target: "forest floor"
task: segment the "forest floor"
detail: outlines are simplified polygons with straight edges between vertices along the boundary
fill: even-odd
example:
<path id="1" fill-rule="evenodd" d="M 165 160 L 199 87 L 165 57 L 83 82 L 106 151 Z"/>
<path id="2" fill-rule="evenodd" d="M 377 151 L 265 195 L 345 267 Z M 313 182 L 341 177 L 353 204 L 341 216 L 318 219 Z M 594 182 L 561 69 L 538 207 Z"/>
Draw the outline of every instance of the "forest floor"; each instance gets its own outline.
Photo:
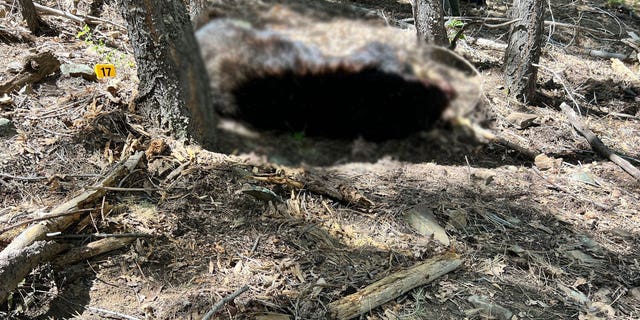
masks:
<path id="1" fill-rule="evenodd" d="M 640 183 L 615 164 L 592 151 L 588 141 L 573 129 L 559 104 L 579 105 L 580 118 L 607 146 L 635 166 L 640 168 L 640 72 L 637 54 L 623 40 L 640 33 L 639 6 L 610 6 L 598 1 L 553 1 L 546 9 L 546 24 L 539 75 L 537 103 L 523 106 L 508 97 L 501 82 L 502 51 L 480 43 L 505 43 L 509 27 L 487 29 L 479 25 L 467 29 L 458 49 L 482 73 L 482 101 L 467 117 L 531 153 L 527 155 L 495 142 L 481 140 L 457 124 L 441 123 L 434 130 L 397 141 L 371 142 L 362 140 L 334 141 L 296 135 L 264 135 L 260 141 L 244 144 L 221 132 L 219 154 L 176 141 L 136 115 L 134 99 L 138 82 L 131 48 L 115 5 L 109 1 L 99 14 L 106 20 L 90 33 L 63 16 L 48 15 L 44 18 L 59 34 L 33 37 L 16 42 L 0 37 L 0 84 L 7 81 L 23 68 L 23 59 L 32 53 L 49 51 L 64 64 L 115 63 L 118 76 L 100 80 L 59 73 L 0 97 L 0 116 L 11 124 L 0 128 L 0 249 L 10 243 L 28 225 L 15 225 L 41 216 L 94 184 L 131 151 L 148 150 L 143 169 L 134 171 L 97 202 L 89 204 L 91 217 L 69 227 L 58 240 L 81 246 L 94 234 L 145 233 L 124 247 L 59 269 L 51 264 L 38 266 L 16 289 L 8 303 L 0 306 L 0 314 L 9 318 L 148 319 L 200 319 L 218 301 L 247 285 L 248 290 L 223 306 L 215 316 L 224 319 L 307 319 L 324 318 L 330 303 L 362 289 L 376 281 L 434 257 L 457 256 L 462 262 L 460 267 L 362 314 L 363 319 L 640 319 Z M 371 201 L 349 204 L 330 195 L 285 183 L 301 172 L 313 172 Z M 374 14 L 370 21 L 409 21 L 411 10 L 409 3 L 377 0 L 344 1 Z M 420 235 L 406 217 L 410 211 L 428 213 L 446 232 L 445 238 Z M 505 18 L 506 3 L 489 0 L 486 8 L 462 4 L 466 16 Z M 24 32 L 16 9 L 0 2 L 0 27 L 14 33 Z M 266 204 L 246 194 L 247 184 L 266 187 L 284 200 L 284 205 Z M 589 55 L 589 49 L 632 55 L 632 59 L 619 61 Z M 509 118 L 515 110 L 535 116 L 531 123 L 519 129 Z M 76 12 L 88 13 L 88 1 L 80 0 Z M 397 29 L 407 40 L 414 31 Z M 84 234 L 85 238 L 64 238 Z"/>

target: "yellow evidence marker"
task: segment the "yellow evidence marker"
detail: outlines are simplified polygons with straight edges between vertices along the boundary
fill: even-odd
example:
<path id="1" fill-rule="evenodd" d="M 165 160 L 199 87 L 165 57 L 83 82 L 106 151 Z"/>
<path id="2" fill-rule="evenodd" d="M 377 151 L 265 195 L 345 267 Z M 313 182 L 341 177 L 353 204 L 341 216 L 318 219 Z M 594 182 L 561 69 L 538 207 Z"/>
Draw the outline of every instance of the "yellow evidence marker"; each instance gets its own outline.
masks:
<path id="1" fill-rule="evenodd" d="M 116 69 L 114 65 L 112 64 L 96 64 L 94 68 L 95 73 L 98 79 L 107 78 L 112 78 L 116 76 Z"/>

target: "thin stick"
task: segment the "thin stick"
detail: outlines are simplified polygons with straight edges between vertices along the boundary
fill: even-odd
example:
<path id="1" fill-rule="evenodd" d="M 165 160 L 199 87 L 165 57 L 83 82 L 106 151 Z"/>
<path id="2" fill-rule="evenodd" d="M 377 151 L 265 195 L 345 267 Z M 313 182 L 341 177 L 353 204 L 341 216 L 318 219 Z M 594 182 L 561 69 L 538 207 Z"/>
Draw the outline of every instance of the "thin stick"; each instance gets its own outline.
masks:
<path id="1" fill-rule="evenodd" d="M 0 234 L 2 234 L 10 230 L 30 223 L 39 221 L 46 220 L 58 217 L 70 215 L 95 210 L 95 208 L 90 208 L 86 209 L 82 209 L 64 213 L 46 216 L 44 217 L 39 217 L 26 220 L 6 227 L 2 229 L 0 229 Z"/>
<path id="2" fill-rule="evenodd" d="M 612 161 L 637 180 L 640 181 L 640 170 L 635 167 L 612 151 L 589 129 L 579 120 L 575 112 L 571 108 L 571 107 L 564 102 L 560 104 L 560 108 L 565 114 L 572 125 L 581 135 L 587 139 L 593 150 L 597 152 L 601 156 L 606 158 Z"/>
<path id="3" fill-rule="evenodd" d="M 142 233 L 127 233 L 117 234 L 97 233 L 92 234 L 67 234 L 69 235 L 58 234 L 50 237 L 50 238 L 61 239 L 71 239 L 82 238 L 80 239 L 89 238 L 134 238 L 132 237 L 139 238 L 145 238 L 154 237 L 154 235 Z"/>
<path id="4" fill-rule="evenodd" d="M 54 15 L 59 16 L 65 17 L 75 22 L 82 23 L 95 23 L 100 22 L 110 24 L 126 31 L 126 27 L 108 20 L 97 17 L 85 15 L 75 15 L 69 12 L 64 11 L 51 8 L 35 3 L 34 5 L 38 11 Z"/>
<path id="5" fill-rule="evenodd" d="M 8 174 L 2 173 L 0 173 L 0 177 L 9 178 L 7 179 L 17 180 L 32 181 L 43 180 L 47 179 L 47 177 L 41 176 L 28 177 L 24 176 L 16 176 Z"/>
<path id="6" fill-rule="evenodd" d="M 225 297 L 216 303 L 212 308 L 202 319 L 203 320 L 209 320 L 222 306 L 235 298 L 249 289 L 249 285 L 246 285 L 241 288 L 237 290 L 229 296 Z"/>
<path id="7" fill-rule="evenodd" d="M 140 320 L 142 319 L 138 318 L 120 313 L 113 311 L 112 311 L 105 309 L 93 307 L 84 307 L 87 309 L 91 311 L 108 315 L 111 317 L 116 317 L 129 320 Z"/>
<path id="8" fill-rule="evenodd" d="M 533 66 L 547 71 L 551 73 L 562 85 L 564 89 L 568 96 L 574 104 L 577 109 L 580 110 L 580 106 L 579 104 L 574 97 L 574 96 L 568 85 L 566 84 L 564 80 L 558 73 L 551 69 L 547 67 L 537 64 L 532 64 Z"/>
<path id="9" fill-rule="evenodd" d="M 251 250 L 248 255 L 248 257 L 251 257 L 253 253 L 254 253 L 258 246 L 262 236 L 258 235 Z"/>
<path id="10" fill-rule="evenodd" d="M 516 151 L 520 153 L 523 157 L 533 160 L 540 152 L 537 150 L 531 150 L 510 141 L 509 141 L 503 137 L 493 133 L 488 130 L 483 128 L 476 124 L 471 123 L 468 119 L 462 118 L 458 119 L 459 124 L 470 129 L 475 134 L 479 137 L 489 140 L 491 142 L 496 143 Z"/>
<path id="11" fill-rule="evenodd" d="M 85 188 L 88 188 L 86 189 L 101 190 L 111 191 L 130 192 L 144 192 L 159 191 L 162 189 L 154 188 L 130 188 L 116 187 L 96 186 L 90 186 Z"/>

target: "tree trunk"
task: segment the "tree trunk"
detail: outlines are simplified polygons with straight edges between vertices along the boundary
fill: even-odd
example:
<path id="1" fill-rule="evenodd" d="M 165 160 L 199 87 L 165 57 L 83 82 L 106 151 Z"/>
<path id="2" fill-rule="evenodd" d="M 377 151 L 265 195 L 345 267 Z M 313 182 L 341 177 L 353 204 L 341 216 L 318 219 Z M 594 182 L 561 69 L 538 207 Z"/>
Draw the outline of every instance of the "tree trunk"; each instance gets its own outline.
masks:
<path id="1" fill-rule="evenodd" d="M 208 77 L 185 5 L 181 0 L 158 0 L 154 1 L 136 0 L 120 0 L 122 13 L 128 24 L 128 32 L 137 64 L 137 70 L 140 81 L 139 94 L 136 101 L 142 114 L 153 122 L 162 130 L 173 132 L 178 139 L 189 139 L 193 138 L 207 148 L 212 148 L 215 141 L 215 119 Z"/>
<path id="2" fill-rule="evenodd" d="M 538 63 L 541 51 L 541 42 L 543 27 L 543 4 L 542 0 L 514 0 L 511 15 L 512 18 L 521 20 L 511 25 L 509 41 L 505 54 L 504 65 L 504 75 L 506 86 L 509 92 L 519 100 L 525 102 L 532 101 L 535 97 L 536 88 L 537 68 L 532 65 Z"/>
<path id="3" fill-rule="evenodd" d="M 444 46 L 448 46 L 449 43 L 446 31 L 444 25 L 444 11 L 442 3 L 440 0 L 414 0 L 413 5 L 413 12 L 416 30 L 417 30 L 418 41 L 425 41 L 426 43 Z"/>
<path id="4" fill-rule="evenodd" d="M 24 20 L 26 21 L 28 29 L 34 34 L 37 34 L 40 30 L 40 20 L 36 12 L 36 9 L 32 1 L 33 0 L 18 0 L 21 10 L 21 14 Z"/>

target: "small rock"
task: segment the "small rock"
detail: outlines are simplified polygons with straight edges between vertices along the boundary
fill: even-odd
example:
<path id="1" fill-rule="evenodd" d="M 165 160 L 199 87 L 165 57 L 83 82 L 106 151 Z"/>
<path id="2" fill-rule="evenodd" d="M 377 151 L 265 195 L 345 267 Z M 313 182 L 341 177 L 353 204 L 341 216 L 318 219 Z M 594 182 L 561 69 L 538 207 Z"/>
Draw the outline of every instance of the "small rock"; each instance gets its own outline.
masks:
<path id="1" fill-rule="evenodd" d="M 461 210 L 449 210 L 448 214 L 449 218 L 448 223 L 454 228 L 458 230 L 462 230 L 466 228 L 467 224 L 467 214 L 465 211 Z"/>
<path id="2" fill-rule="evenodd" d="M 268 203 L 271 202 L 275 204 L 280 203 L 284 203 L 284 200 L 279 196 L 269 189 L 259 186 L 248 184 L 244 184 L 240 192 L 250 195 L 258 200 Z"/>
<path id="3" fill-rule="evenodd" d="M 412 227 L 419 233 L 425 236 L 432 237 L 447 247 L 451 243 L 446 233 L 444 228 L 439 225 L 432 211 L 425 205 L 419 205 L 407 211 L 404 215 L 405 219 L 409 224 Z"/>
<path id="4" fill-rule="evenodd" d="M 546 170 L 554 168 L 558 168 L 561 166 L 563 159 L 561 158 L 555 159 L 557 158 L 548 157 L 548 156 L 544 154 L 540 154 L 535 157 L 534 162 L 537 168 L 541 170 Z"/>
<path id="5" fill-rule="evenodd" d="M 558 288 L 565 293 L 565 297 L 566 296 L 575 302 L 581 305 L 586 305 L 589 301 L 588 297 L 583 293 L 574 289 L 559 283 Z"/>
<path id="6" fill-rule="evenodd" d="M 506 119 L 509 123 L 513 124 L 517 129 L 524 129 L 531 126 L 535 124 L 533 120 L 536 120 L 538 116 L 537 115 L 515 112 L 510 114 L 509 114 Z"/>
<path id="7" fill-rule="evenodd" d="M 77 77 L 81 77 L 89 81 L 96 81 L 97 79 L 94 70 L 90 66 L 83 64 L 77 64 L 72 63 L 68 64 L 62 64 L 60 67 L 61 72 L 64 76 Z"/>
<path id="8" fill-rule="evenodd" d="M 8 136 L 14 133 L 15 133 L 15 128 L 12 122 L 8 119 L 0 117 L 0 136 Z"/>
<path id="9" fill-rule="evenodd" d="M 600 264 L 601 261 L 598 259 L 596 259 L 589 255 L 579 250 L 570 250 L 565 253 L 566 256 L 575 260 L 577 260 L 587 266 L 592 266 Z"/>
<path id="10" fill-rule="evenodd" d="M 640 302 L 640 287 L 635 287 L 631 289 L 630 292 L 631 297 L 632 297 L 636 300 Z"/>
<path id="11" fill-rule="evenodd" d="M 23 64 L 23 63 L 16 61 L 14 61 L 7 64 L 7 72 L 14 73 L 18 73 L 22 71 L 24 65 Z"/>
<path id="12" fill-rule="evenodd" d="M 474 305 L 474 307 L 478 308 L 482 310 L 485 316 L 492 318 L 496 318 L 502 320 L 509 320 L 513 318 L 513 313 L 509 310 L 501 306 L 487 301 L 483 298 L 476 295 L 472 295 L 467 300 Z"/>
<path id="13" fill-rule="evenodd" d="M 9 96 L 6 94 L 5 94 L 0 97 L 0 105 L 8 105 L 13 103 L 13 99 Z"/>
<path id="14" fill-rule="evenodd" d="M 595 177 L 592 173 L 587 171 L 582 170 L 572 174 L 572 179 L 576 181 L 582 182 L 593 186 L 599 186 L 599 183 L 597 182 Z"/>

